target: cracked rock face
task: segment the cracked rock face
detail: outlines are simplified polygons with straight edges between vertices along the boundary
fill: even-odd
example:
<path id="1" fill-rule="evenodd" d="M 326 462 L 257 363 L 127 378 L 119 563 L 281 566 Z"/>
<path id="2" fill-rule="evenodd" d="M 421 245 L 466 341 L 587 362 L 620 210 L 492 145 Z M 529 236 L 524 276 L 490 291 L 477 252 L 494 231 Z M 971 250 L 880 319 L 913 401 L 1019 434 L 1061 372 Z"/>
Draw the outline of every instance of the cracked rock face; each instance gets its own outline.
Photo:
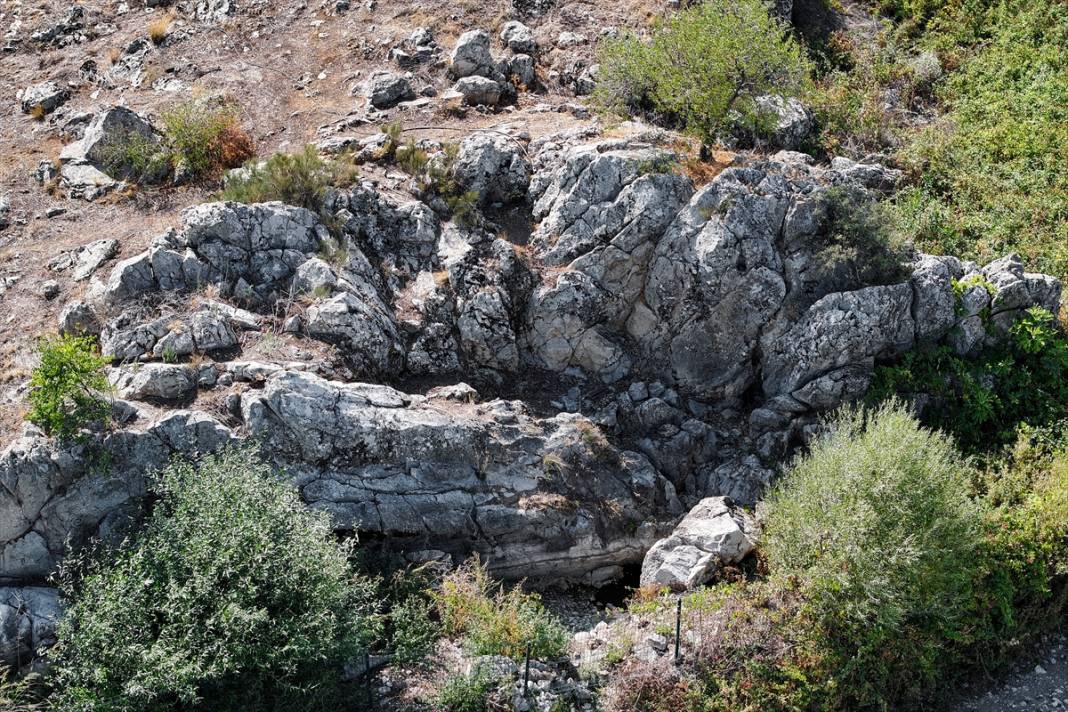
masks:
<path id="1" fill-rule="evenodd" d="M 242 399 L 242 410 L 251 434 L 263 441 L 266 454 L 293 474 L 306 502 L 331 513 L 338 527 L 433 544 L 460 557 L 479 550 L 498 574 L 512 577 L 544 575 L 587 582 L 611 578 L 622 565 L 634 563 L 679 507 L 672 485 L 658 475 L 644 456 L 612 447 L 594 424 L 579 415 L 562 414 L 548 420 L 531 417 L 519 401 L 494 401 L 480 405 L 408 395 L 384 386 L 334 383 L 305 373 L 283 372 L 271 377 L 262 391 Z"/>
<path id="2" fill-rule="evenodd" d="M 216 450 L 232 439 L 231 432 L 205 413 L 194 411 L 175 411 L 141 429 L 118 431 L 106 437 L 102 445 L 111 463 L 106 467 L 85 447 L 60 448 L 42 436 L 27 436 L 13 442 L 0 456 L 0 580 L 43 580 L 52 572 L 69 543 L 77 546 L 91 538 L 105 534 L 138 509 L 138 502 L 145 492 L 145 476 L 167 464 L 173 455 L 191 456 Z"/>

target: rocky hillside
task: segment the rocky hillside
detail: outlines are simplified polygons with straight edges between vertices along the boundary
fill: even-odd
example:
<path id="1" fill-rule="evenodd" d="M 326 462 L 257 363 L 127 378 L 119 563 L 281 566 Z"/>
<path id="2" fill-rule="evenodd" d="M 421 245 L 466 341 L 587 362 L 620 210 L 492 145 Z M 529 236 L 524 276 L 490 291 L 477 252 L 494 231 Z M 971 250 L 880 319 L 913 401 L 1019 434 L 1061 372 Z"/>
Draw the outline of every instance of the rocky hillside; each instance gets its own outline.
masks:
<path id="1" fill-rule="evenodd" d="M 588 97 L 598 84 L 597 41 L 670 9 L 644 3 L 462 2 L 204 2 L 5 5 L 2 90 L 13 106 L 0 124 L 0 243 L 5 447 L 0 455 L 0 663 L 42 670 L 72 589 L 61 595 L 54 575 L 72 555 L 123 548 L 162 508 L 153 477 L 169 464 L 249 445 L 342 540 L 356 535 L 365 550 L 448 572 L 477 554 L 489 576 L 538 588 L 643 586 L 693 590 L 752 560 L 761 527 L 752 511 L 791 459 L 825 434 L 828 415 L 886 385 L 886 366 L 932 350 L 963 363 L 1015 343 L 1022 319 L 1060 311 L 1061 282 L 1008 253 L 982 264 L 888 240 L 880 204 L 911 180 L 886 156 L 836 156 L 812 149 L 818 122 L 799 99 L 758 95 L 773 123 L 755 143 L 743 132 L 711 146 L 674 130 L 597 114 Z M 53 425 L 78 410 L 82 393 L 60 403 L 53 420 L 22 421 L 42 388 L 39 337 L 54 334 L 91 347 L 107 387 L 90 388 L 107 412 L 64 435 Z M 514 708 L 633 707 L 596 696 L 597 684 L 535 661 L 538 697 L 516 692 Z M 582 661 L 604 666 L 611 641 L 602 625 L 572 643 Z M 414 704 L 396 666 L 378 674 L 387 706 Z M 640 634 L 635 658 L 659 663 L 669 647 L 658 637 Z M 803 10 L 780 2 L 770 16 L 798 20 Z M 368 657 L 347 668 L 350 679 L 372 676 Z M 472 656 L 453 647 L 440 654 L 461 666 Z M 518 680 L 524 673 L 505 657 L 493 663 Z M 207 134 L 213 152 L 198 154 L 197 131 Z M 939 409 L 938 395 L 925 394 L 917 406 Z M 438 683 L 412 672 L 412 689 Z"/>

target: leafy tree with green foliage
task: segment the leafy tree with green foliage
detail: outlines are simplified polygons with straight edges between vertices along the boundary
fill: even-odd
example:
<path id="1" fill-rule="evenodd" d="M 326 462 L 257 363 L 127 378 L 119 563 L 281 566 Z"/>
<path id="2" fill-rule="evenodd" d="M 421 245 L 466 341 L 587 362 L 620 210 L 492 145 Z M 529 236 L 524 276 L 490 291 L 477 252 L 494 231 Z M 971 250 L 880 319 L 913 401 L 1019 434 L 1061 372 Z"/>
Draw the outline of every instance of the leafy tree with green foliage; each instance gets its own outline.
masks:
<path id="1" fill-rule="evenodd" d="M 153 492 L 159 499 L 141 532 L 117 551 L 101 551 L 82 562 L 80 575 L 67 575 L 64 586 L 70 606 L 60 625 L 55 658 L 53 709 L 63 712 L 178 710 L 341 710 L 340 665 L 357 657 L 381 632 L 374 581 L 355 574 L 350 562 L 352 543 L 337 544 L 327 514 L 308 510 L 293 487 L 281 481 L 249 448 L 235 448 L 197 462 L 175 462 L 154 480 Z"/>
<path id="2" fill-rule="evenodd" d="M 738 121 L 759 131 L 768 120 L 753 99 L 764 94 L 797 95 L 807 85 L 810 67 L 803 50 L 780 21 L 771 16 L 763 0 L 706 0 L 655 24 L 649 43 L 629 31 L 603 41 L 598 50 L 599 73 L 595 99 L 607 109 L 625 114 L 642 113 L 683 127 L 709 142 Z"/>
<path id="3" fill-rule="evenodd" d="M 38 344 L 39 364 L 31 373 L 29 400 L 30 408 L 26 418 L 52 436 L 65 440 L 76 436 L 84 427 L 108 421 L 112 406 L 100 395 L 110 388 L 104 372 L 108 360 L 100 356 L 93 338 L 66 335 L 42 340 Z"/>

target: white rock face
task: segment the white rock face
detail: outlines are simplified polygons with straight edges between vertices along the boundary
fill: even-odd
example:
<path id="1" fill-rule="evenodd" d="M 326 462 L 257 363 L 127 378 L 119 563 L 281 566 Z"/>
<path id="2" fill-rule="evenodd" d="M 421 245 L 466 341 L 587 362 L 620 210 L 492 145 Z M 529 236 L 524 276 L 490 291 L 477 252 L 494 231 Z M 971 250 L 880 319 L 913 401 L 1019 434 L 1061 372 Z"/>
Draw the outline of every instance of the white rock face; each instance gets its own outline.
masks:
<path id="1" fill-rule="evenodd" d="M 688 590 L 705 584 L 721 565 L 739 562 L 754 549 L 754 523 L 743 510 L 733 507 L 725 497 L 711 497 L 701 501 L 684 517 L 670 536 L 657 542 L 647 553 L 643 562 L 640 581 L 642 586 L 667 587 L 676 590 Z"/>

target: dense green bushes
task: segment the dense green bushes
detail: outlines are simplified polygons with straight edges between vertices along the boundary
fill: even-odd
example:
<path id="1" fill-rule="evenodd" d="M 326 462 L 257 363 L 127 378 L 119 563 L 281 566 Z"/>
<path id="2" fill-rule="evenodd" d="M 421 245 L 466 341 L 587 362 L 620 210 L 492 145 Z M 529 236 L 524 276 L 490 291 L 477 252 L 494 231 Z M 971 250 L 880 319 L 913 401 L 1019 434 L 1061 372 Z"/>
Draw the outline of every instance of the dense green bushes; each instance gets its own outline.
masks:
<path id="1" fill-rule="evenodd" d="M 128 546 L 88 563 L 84 575 L 68 582 L 69 610 L 61 625 L 55 659 L 53 709 L 65 711 L 336 709 L 341 664 L 356 657 L 380 631 L 373 581 L 355 576 L 349 562 L 350 547 L 335 542 L 327 516 L 307 510 L 294 490 L 281 482 L 249 450 L 237 449 L 204 460 L 198 465 L 178 462 L 164 471 L 153 488 L 160 499 L 142 531 Z"/>
<path id="2" fill-rule="evenodd" d="M 941 687 L 970 670 L 995 666 L 1024 639 L 1057 620 L 1063 610 L 1068 572 L 1068 444 L 1060 431 L 1024 427 L 1013 450 L 982 471 L 956 452 L 949 437 L 923 428 L 900 404 L 890 403 L 870 411 L 845 411 L 784 477 L 766 503 L 761 572 L 756 581 L 724 584 L 688 595 L 683 609 L 698 612 L 684 633 L 682 676 L 670 677 L 632 661 L 615 675 L 603 698 L 616 710 L 661 710 L 655 699 L 671 695 L 673 708 L 705 712 L 722 710 L 875 709 L 920 705 L 937 698 Z M 630 610 L 655 626 L 672 600 L 636 600 Z"/>
<path id="3" fill-rule="evenodd" d="M 798 582 L 824 652 L 836 660 L 834 680 L 842 696 L 860 707 L 908 697 L 935 681 L 946 641 L 958 638 L 968 626 L 981 519 L 980 507 L 969 497 L 968 469 L 947 436 L 923 429 L 902 407 L 890 402 L 871 412 L 847 411 L 838 417 L 830 434 L 814 444 L 809 453 L 800 459 L 768 500 L 763 547 L 773 579 Z"/>
<path id="4" fill-rule="evenodd" d="M 109 360 L 100 357 L 94 341 L 87 337 L 61 336 L 51 339 L 43 339 L 38 343 L 39 365 L 32 371 L 28 398 L 30 406 L 26 418 L 49 434 L 61 439 L 67 439 L 77 436 L 83 428 L 106 421 L 110 418 L 111 406 L 102 396 L 110 387 L 103 371 Z"/>
<path id="5" fill-rule="evenodd" d="M 678 12 L 655 26 L 649 43 L 630 32 L 604 41 L 598 50 L 600 70 L 595 98 L 605 108 L 626 114 L 646 114 L 674 123 L 710 142 L 737 120 L 758 131 L 767 119 L 752 100 L 762 94 L 796 95 L 804 87 L 810 69 L 803 52 L 781 23 L 770 16 L 762 0 L 710 0 Z"/>
<path id="6" fill-rule="evenodd" d="M 566 629 L 544 608 L 537 594 L 524 592 L 520 587 L 506 588 L 491 579 L 486 568 L 476 557 L 445 577 L 438 591 L 433 592 L 445 633 L 452 636 L 462 637 L 466 648 L 472 655 L 504 655 L 518 660 L 523 657 L 529 644 L 532 657 L 539 659 L 550 659 L 564 655 L 570 636 Z"/>
<path id="7" fill-rule="evenodd" d="M 921 412 L 924 421 L 953 435 L 965 450 L 972 452 L 1010 443 L 1015 439 L 1017 424 L 1023 423 L 1040 426 L 1068 418 L 1068 341 L 1048 312 L 1035 308 L 1023 315 L 1011 328 L 1007 338 L 973 358 L 959 357 L 946 345 L 927 346 L 907 353 L 898 363 L 877 368 L 868 396 L 869 402 L 877 402 L 894 395 L 910 397 L 918 394 L 932 402 Z"/>
<path id="8" fill-rule="evenodd" d="M 899 200 L 903 221 L 913 229 L 922 248 L 959 254 L 982 262 L 1016 249 L 1029 258 L 1030 267 L 1064 277 L 1068 273 L 1068 123 L 1068 7 L 1063 3 L 1048 3 L 1035 0 L 1005 0 L 990 10 L 985 27 L 992 37 L 964 57 L 962 66 L 947 78 L 943 95 L 947 110 L 945 117 L 926 130 L 904 155 L 921 180 Z"/>

